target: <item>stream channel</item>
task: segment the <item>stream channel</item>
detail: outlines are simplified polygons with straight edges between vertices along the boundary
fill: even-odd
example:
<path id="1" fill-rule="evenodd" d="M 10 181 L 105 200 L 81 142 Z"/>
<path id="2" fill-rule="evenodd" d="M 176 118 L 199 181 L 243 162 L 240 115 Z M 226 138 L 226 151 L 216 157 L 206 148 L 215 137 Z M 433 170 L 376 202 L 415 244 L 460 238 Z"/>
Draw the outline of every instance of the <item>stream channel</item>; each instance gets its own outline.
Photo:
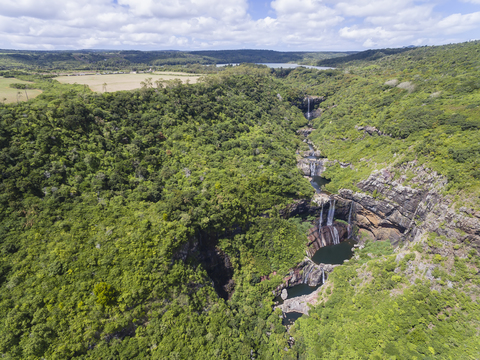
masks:
<path id="1" fill-rule="evenodd" d="M 355 243 L 353 239 L 348 239 L 337 245 L 333 245 L 320 248 L 311 259 L 317 265 L 321 263 L 326 264 L 342 264 L 345 260 L 350 259 L 353 255 L 352 249 Z M 310 294 L 324 284 L 312 287 L 305 284 L 300 284 L 287 289 L 288 293 L 288 297 L 285 299 L 290 299 L 301 296 Z M 311 184 L 317 193 L 327 193 L 321 188 L 330 181 L 320 176 L 312 176 Z M 289 312 L 284 314 L 283 325 L 291 325 L 304 314 L 295 312 Z M 274 301 L 279 304 L 283 304 L 284 300 L 282 300 L 280 296 L 277 296 Z M 313 154 L 315 150 L 311 144 L 307 143 L 312 154 Z M 312 155 L 306 158 L 317 160 L 320 158 Z"/>

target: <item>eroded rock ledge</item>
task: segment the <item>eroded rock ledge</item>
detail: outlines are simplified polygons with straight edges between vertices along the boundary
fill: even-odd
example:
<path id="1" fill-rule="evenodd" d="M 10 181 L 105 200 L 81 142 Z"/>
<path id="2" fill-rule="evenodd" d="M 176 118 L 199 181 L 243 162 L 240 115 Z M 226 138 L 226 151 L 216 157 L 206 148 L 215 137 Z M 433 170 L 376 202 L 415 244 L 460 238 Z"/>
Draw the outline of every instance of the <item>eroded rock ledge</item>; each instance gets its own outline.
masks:
<path id="1" fill-rule="evenodd" d="M 373 172 L 369 178 L 356 184 L 364 193 L 356 192 L 346 189 L 339 190 L 339 195 L 344 199 L 354 201 L 355 224 L 363 234 L 375 240 L 390 240 L 394 246 L 402 241 L 419 239 L 425 233 L 432 232 L 461 241 L 467 240 L 476 247 L 480 249 L 480 215 L 471 210 L 459 211 L 453 210 L 451 201 L 440 193 L 447 183 L 446 178 L 418 164 L 411 162 L 398 169 L 397 173 L 404 174 L 396 178 L 394 172 L 388 169 Z"/>
<path id="2" fill-rule="evenodd" d="M 286 289 L 302 284 L 306 284 L 312 287 L 318 286 L 324 283 L 325 280 L 337 265 L 327 264 L 322 263 L 317 265 L 310 258 L 306 258 L 294 268 L 290 270 L 289 275 L 284 278 L 282 284 L 279 285 L 274 292 L 279 295 L 282 290 Z"/>
<path id="3" fill-rule="evenodd" d="M 310 305 L 314 305 L 317 303 L 318 295 L 321 290 L 321 287 L 311 293 L 307 295 L 300 296 L 285 300 L 282 304 L 277 306 L 277 308 L 280 308 L 284 314 L 292 312 L 302 313 L 303 314 L 308 315 L 310 309 Z"/>

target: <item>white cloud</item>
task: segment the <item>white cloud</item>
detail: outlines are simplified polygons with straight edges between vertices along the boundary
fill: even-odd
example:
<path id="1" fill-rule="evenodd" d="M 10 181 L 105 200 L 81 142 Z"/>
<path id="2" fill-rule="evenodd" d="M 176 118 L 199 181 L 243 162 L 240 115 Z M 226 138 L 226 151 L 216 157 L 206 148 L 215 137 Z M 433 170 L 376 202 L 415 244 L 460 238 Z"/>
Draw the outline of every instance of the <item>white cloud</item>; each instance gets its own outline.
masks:
<path id="1" fill-rule="evenodd" d="M 469 37 L 466 33 L 480 30 L 480 20 L 478 13 L 462 14 L 454 14 L 442 17 L 441 13 L 435 12 L 435 3 L 428 0 L 423 1 L 405 0 L 394 1 L 388 0 L 368 0 L 352 1 L 346 0 L 336 5 L 336 9 L 345 16 L 360 17 L 364 20 L 353 25 L 342 27 L 339 31 L 340 37 L 359 43 L 362 42 L 363 47 L 369 48 L 374 47 L 401 46 L 411 44 L 416 45 L 448 43 L 453 40 L 446 37 L 451 35 L 466 34 L 452 41 L 465 41 Z"/>
<path id="2" fill-rule="evenodd" d="M 355 49 L 376 47 L 431 44 L 474 38 L 479 31 L 480 13 L 442 15 L 436 12 L 434 0 L 333 0 L 272 0 L 270 15 L 258 20 L 253 20 L 248 13 L 248 0 L 117 0 L 117 4 L 109 0 L 2 0 L 0 11 L 0 48 L 37 48 L 42 49 L 109 48 L 165 49 L 243 48 L 262 48 L 316 50 Z M 480 0 L 464 0 L 479 4 Z"/>

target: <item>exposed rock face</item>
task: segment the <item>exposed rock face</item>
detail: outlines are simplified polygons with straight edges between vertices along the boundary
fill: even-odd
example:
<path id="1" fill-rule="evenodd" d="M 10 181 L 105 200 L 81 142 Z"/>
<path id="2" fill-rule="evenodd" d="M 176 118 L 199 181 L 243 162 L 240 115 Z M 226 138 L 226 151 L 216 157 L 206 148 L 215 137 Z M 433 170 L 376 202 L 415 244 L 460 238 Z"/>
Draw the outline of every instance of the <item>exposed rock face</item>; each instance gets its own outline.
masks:
<path id="1" fill-rule="evenodd" d="M 395 245 L 404 240 L 413 240 L 428 232 L 433 232 L 462 241 L 468 240 L 480 249 L 480 214 L 473 215 L 467 212 L 459 212 L 452 209 L 450 201 L 439 193 L 448 182 L 444 177 L 413 162 L 403 166 L 400 170 L 402 174 L 410 173 L 410 179 L 403 175 L 398 179 L 394 179 L 394 173 L 387 169 L 373 172 L 367 180 L 360 182 L 357 186 L 366 193 L 355 193 L 350 190 L 343 189 L 339 191 L 340 196 L 346 199 L 354 201 L 355 225 L 357 225 L 361 232 L 376 240 L 389 240 Z"/>
<path id="2" fill-rule="evenodd" d="M 325 161 L 329 162 L 328 161 L 327 159 L 316 159 L 302 158 L 304 159 L 300 159 L 297 163 L 297 167 L 302 171 L 305 176 L 321 176 L 323 172 L 325 169 Z"/>
<path id="3" fill-rule="evenodd" d="M 322 264 L 317 265 L 307 258 L 295 268 L 291 270 L 289 275 L 285 278 L 283 283 L 274 292 L 284 294 L 285 289 L 301 284 L 307 284 L 310 286 L 317 286 L 322 285 L 326 282 L 329 273 L 331 273 L 335 267 L 340 265 Z M 299 296 L 289 299 L 282 297 L 283 304 L 277 306 L 285 314 L 291 312 L 298 312 L 308 315 L 310 308 L 309 304 L 314 305 L 316 302 L 321 289 L 320 287 L 308 295 Z"/>
<path id="4" fill-rule="evenodd" d="M 304 135 L 302 136 L 307 137 L 314 129 L 310 127 L 306 127 L 302 128 L 298 130 L 297 129 L 297 134 Z"/>
<path id="5" fill-rule="evenodd" d="M 212 281 L 217 294 L 224 299 L 228 299 L 234 293 L 233 267 L 227 254 L 223 252 L 220 248 L 216 246 L 217 242 L 216 236 L 202 233 L 195 236 L 182 246 L 173 257 L 174 260 L 179 260 L 186 261 L 190 259 L 201 264 Z"/>
<path id="6" fill-rule="evenodd" d="M 317 158 L 321 156 L 321 154 L 320 150 L 312 150 L 310 151 L 306 151 L 302 153 L 302 156 L 305 157 L 313 157 L 311 156 L 317 157 Z"/>
<path id="7" fill-rule="evenodd" d="M 308 315 L 310 308 L 309 304 L 311 305 L 315 305 L 317 301 L 319 292 L 321 291 L 320 287 L 310 294 L 301 296 L 300 296 L 285 300 L 284 303 L 276 307 L 281 309 L 283 313 L 297 312 L 303 314 Z"/>
<path id="8" fill-rule="evenodd" d="M 360 126 L 356 125 L 355 128 L 355 129 L 359 131 L 363 131 L 367 134 L 371 136 L 374 134 L 377 134 L 381 136 L 390 136 L 377 129 L 376 127 L 370 126 Z"/>
<path id="9" fill-rule="evenodd" d="M 290 270 L 289 275 L 285 277 L 283 283 L 276 288 L 275 293 L 278 294 L 284 290 L 301 284 L 306 284 L 313 287 L 321 285 L 328 276 L 327 274 L 333 271 L 334 267 L 339 265 L 326 264 L 322 264 L 316 265 L 313 261 L 308 258 L 306 258 L 294 268 Z"/>
<path id="10" fill-rule="evenodd" d="M 306 96 L 303 100 L 301 104 L 297 104 L 297 106 L 301 109 L 303 113 L 307 113 L 308 111 L 308 103 L 310 100 L 310 108 L 311 116 L 314 111 L 314 109 L 319 107 L 318 106 L 324 101 L 325 101 L 325 97 L 321 96 Z M 312 116 L 309 118 L 313 118 Z"/>
<path id="11" fill-rule="evenodd" d="M 309 242 L 308 241 L 307 255 L 312 258 L 316 252 L 321 248 L 327 246 L 334 245 L 337 241 L 340 242 L 348 238 L 351 233 L 351 226 L 344 223 L 335 222 L 330 226 L 325 225 L 321 227 L 320 232 L 318 229 L 318 225 L 316 225 L 310 229 L 307 237 Z"/>

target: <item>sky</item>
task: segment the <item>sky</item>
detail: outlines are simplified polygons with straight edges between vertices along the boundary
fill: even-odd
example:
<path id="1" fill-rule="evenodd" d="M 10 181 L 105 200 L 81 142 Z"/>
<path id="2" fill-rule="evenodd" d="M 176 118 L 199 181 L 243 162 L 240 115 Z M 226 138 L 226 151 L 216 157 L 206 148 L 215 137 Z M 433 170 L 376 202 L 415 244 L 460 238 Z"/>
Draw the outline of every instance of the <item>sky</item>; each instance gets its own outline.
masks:
<path id="1" fill-rule="evenodd" d="M 0 0 L 0 49 L 53 50 L 98 49 L 177 50 L 266 49 L 285 51 L 334 51 L 361 50 L 390 47 L 437 45 L 462 42 L 480 38 L 480 0 L 461 0 L 457 1 L 437 0 L 242 0 Z"/>

